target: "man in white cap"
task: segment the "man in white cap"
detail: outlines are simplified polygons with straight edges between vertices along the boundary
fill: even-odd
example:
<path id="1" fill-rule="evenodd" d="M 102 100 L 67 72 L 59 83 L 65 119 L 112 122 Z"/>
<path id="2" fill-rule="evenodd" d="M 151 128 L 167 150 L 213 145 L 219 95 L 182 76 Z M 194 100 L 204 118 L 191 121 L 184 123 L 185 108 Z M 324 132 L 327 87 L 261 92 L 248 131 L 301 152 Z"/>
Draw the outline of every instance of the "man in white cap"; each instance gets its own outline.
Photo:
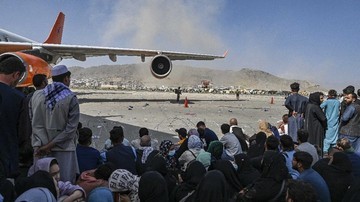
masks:
<path id="1" fill-rule="evenodd" d="M 76 143 L 77 135 L 76 133 L 80 115 L 78 99 L 74 93 L 69 89 L 71 73 L 65 65 L 58 65 L 53 67 L 52 72 L 52 77 L 53 83 L 48 85 L 43 89 L 35 92 L 30 102 L 32 126 L 32 145 L 34 149 L 34 162 L 39 158 L 46 156 L 51 156 L 56 158 L 60 167 L 60 177 L 61 181 L 69 181 L 75 184 L 76 173 L 79 173 L 77 157 L 76 156 Z"/>
<path id="2" fill-rule="evenodd" d="M 18 159 L 19 155 L 18 138 L 18 132 L 19 116 L 21 112 L 21 108 L 24 96 L 20 91 L 13 89 L 18 83 L 23 76 L 26 69 L 20 58 L 15 55 L 11 54 L 4 54 L 0 56 L 0 177 L 12 178 L 16 178 L 19 173 L 19 163 Z"/>

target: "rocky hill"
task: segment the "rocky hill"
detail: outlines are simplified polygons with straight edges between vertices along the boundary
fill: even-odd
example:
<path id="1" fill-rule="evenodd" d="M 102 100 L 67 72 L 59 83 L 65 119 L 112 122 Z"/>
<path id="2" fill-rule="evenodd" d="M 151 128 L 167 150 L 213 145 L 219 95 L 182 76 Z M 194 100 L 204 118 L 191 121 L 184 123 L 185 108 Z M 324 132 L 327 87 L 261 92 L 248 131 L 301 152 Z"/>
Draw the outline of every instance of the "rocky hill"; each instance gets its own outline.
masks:
<path id="1" fill-rule="evenodd" d="M 90 79 L 102 82 L 122 83 L 131 82 L 137 85 L 151 87 L 161 87 L 159 86 L 174 87 L 181 86 L 182 88 L 187 87 L 196 87 L 202 84 L 203 79 L 209 81 L 213 87 L 228 87 L 232 86 L 238 88 L 269 90 L 289 90 L 289 85 L 295 80 L 290 80 L 278 77 L 263 71 L 246 68 L 240 69 L 239 71 L 229 70 L 221 70 L 177 65 L 173 65 L 173 69 L 169 76 L 163 79 L 157 79 L 153 77 L 147 63 L 142 63 L 138 64 L 116 65 L 110 65 L 96 66 L 87 68 L 79 67 L 71 67 L 72 74 L 72 78 L 77 79 Z M 308 81 L 297 80 L 301 85 L 301 90 L 311 91 L 320 90 L 320 86 Z"/>

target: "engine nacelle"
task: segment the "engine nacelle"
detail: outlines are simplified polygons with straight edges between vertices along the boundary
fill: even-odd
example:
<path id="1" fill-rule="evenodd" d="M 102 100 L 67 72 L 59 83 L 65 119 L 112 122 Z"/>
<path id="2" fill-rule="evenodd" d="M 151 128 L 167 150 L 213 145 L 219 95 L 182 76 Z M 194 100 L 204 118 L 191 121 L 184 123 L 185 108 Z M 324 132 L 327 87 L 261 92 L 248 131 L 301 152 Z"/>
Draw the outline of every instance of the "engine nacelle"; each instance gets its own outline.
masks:
<path id="1" fill-rule="evenodd" d="M 51 66 L 46 62 L 40 58 L 32 55 L 20 52 L 15 52 L 13 53 L 4 53 L 3 55 L 9 54 L 14 56 L 20 59 L 24 65 L 26 70 L 24 75 L 20 80 L 17 86 L 18 87 L 24 87 L 31 86 L 34 75 L 39 74 L 43 74 L 47 76 L 47 78 L 51 78 Z"/>
<path id="2" fill-rule="evenodd" d="M 152 59 L 150 68 L 151 70 L 152 75 L 157 78 L 160 79 L 167 77 L 170 73 L 172 69 L 172 63 L 170 59 L 167 56 L 163 55 L 157 55 Z"/>

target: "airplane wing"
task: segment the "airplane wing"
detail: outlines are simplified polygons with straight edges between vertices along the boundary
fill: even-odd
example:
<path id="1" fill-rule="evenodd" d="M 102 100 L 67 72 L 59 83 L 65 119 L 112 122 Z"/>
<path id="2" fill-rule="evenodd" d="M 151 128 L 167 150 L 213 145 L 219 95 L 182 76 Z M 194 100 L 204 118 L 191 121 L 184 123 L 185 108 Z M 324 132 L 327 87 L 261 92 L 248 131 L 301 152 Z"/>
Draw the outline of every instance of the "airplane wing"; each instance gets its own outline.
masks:
<path id="1" fill-rule="evenodd" d="M 14 51 L 37 49 L 41 49 L 42 48 L 63 58 L 73 58 L 81 61 L 85 61 L 87 57 L 104 56 L 109 56 L 110 59 L 115 62 L 116 60 L 116 56 L 138 56 L 142 58 L 149 57 L 153 57 L 157 55 L 165 55 L 171 60 L 213 60 L 219 58 L 225 58 L 227 53 L 226 51 L 223 55 L 214 55 L 202 54 L 179 52 L 165 51 L 157 50 L 135 49 L 120 48 L 110 47 L 90 46 L 76 45 L 54 44 L 37 43 L 11 42 L 0 42 L 0 53 L 5 52 L 9 52 L 9 48 Z"/>

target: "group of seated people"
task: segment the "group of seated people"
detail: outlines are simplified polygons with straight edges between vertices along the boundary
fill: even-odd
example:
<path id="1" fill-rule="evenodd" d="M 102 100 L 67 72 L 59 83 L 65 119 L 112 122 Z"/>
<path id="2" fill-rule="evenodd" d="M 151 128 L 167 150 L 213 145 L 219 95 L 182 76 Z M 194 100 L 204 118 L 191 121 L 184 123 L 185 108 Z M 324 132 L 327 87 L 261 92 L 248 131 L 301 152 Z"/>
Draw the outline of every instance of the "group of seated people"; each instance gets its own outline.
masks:
<path id="1" fill-rule="evenodd" d="M 219 140 L 213 131 L 206 127 L 204 122 L 199 122 L 196 129 L 189 129 L 181 128 L 177 130 L 179 141 L 175 143 L 170 140 L 164 140 L 159 143 L 156 139 L 152 139 L 147 129 L 142 127 L 139 131 L 139 138 L 129 142 L 124 136 L 124 132 L 122 126 L 115 126 L 110 132 L 110 144 L 106 144 L 104 150 L 99 151 L 91 147 L 92 130 L 88 128 L 80 128 L 77 150 L 77 154 L 80 173 L 75 184 L 61 181 L 60 168 L 55 158 L 48 157 L 37 160 L 28 171 L 28 176 L 17 180 L 14 185 L 1 178 L 0 188 L 3 201 L 146 201 L 173 202 L 210 201 L 218 202 L 253 201 L 359 201 L 360 195 L 360 185 L 357 179 L 360 175 L 360 155 L 354 152 L 349 141 L 345 138 L 338 140 L 336 147 L 332 148 L 327 158 L 321 158 L 314 146 L 307 142 L 308 134 L 305 130 L 298 130 L 298 141 L 294 142 L 289 135 L 274 135 L 269 131 L 261 131 L 250 137 L 244 134 L 242 129 L 238 127 L 236 119 L 231 119 L 229 124 L 222 124 L 220 128 L 223 135 Z"/>

